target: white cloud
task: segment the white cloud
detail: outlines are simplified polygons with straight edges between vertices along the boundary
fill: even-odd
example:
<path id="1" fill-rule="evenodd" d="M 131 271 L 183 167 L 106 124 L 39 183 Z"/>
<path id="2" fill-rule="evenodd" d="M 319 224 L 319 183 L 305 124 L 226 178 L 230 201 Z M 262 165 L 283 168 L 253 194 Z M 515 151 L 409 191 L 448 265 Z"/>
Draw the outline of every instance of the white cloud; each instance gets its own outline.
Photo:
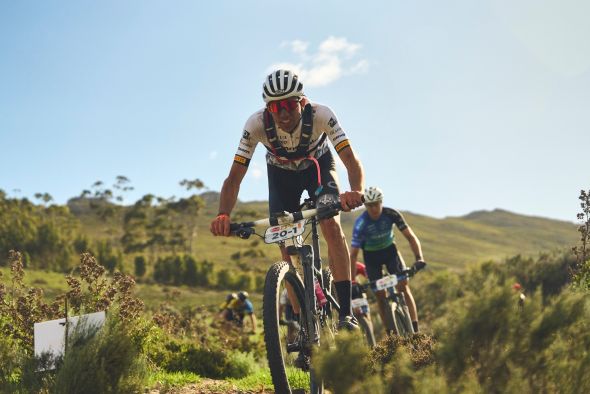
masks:
<path id="1" fill-rule="evenodd" d="M 211 151 L 209 154 L 209 159 L 212 160 L 216 159 L 218 155 L 218 152 L 216 151 Z"/>
<path id="2" fill-rule="evenodd" d="M 324 54 L 331 53 L 343 53 L 348 56 L 352 56 L 361 46 L 358 44 L 353 44 L 348 42 L 346 38 L 339 38 L 331 36 L 320 44 L 319 48 L 319 52 Z"/>
<path id="3" fill-rule="evenodd" d="M 318 49 L 315 53 L 308 53 L 309 43 L 300 40 L 286 41 L 281 43 L 280 47 L 285 48 L 289 48 L 298 58 L 298 62 L 280 62 L 272 65 L 266 70 L 269 72 L 281 68 L 290 69 L 300 75 L 306 86 L 325 86 L 341 78 L 346 75 L 358 74 L 368 72 L 369 66 L 368 60 L 364 59 L 355 59 L 358 53 L 361 48 L 360 44 L 352 43 L 343 37 L 335 37 L 331 36 L 319 44 Z"/>
<path id="4" fill-rule="evenodd" d="M 263 169 L 262 171 L 262 166 L 260 165 L 256 162 L 253 161 L 250 163 L 250 167 L 248 173 L 251 177 L 257 180 L 262 178 L 264 174 Z"/>
<path id="5" fill-rule="evenodd" d="M 297 54 L 305 55 L 308 47 L 309 43 L 299 40 L 294 40 L 292 41 L 285 41 L 281 43 L 281 47 L 290 47 L 293 52 Z"/>

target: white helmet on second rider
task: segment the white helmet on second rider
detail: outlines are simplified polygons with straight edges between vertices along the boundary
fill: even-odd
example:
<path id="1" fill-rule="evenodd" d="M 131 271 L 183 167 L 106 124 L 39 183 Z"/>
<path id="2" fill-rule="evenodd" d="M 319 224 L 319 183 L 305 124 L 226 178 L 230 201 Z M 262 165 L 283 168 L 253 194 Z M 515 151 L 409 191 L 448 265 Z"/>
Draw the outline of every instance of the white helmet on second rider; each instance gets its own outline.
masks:
<path id="1" fill-rule="evenodd" d="M 299 80 L 297 75 L 293 72 L 288 70 L 280 69 L 273 72 L 267 76 L 263 85 L 263 92 L 262 96 L 266 104 L 272 101 L 281 100 L 292 97 L 299 97 L 304 96 L 303 85 Z"/>
<path id="2" fill-rule="evenodd" d="M 382 202 L 383 198 L 383 193 L 381 189 L 377 187 L 370 187 L 365 189 L 364 198 L 365 199 L 365 203 L 369 203 Z"/>

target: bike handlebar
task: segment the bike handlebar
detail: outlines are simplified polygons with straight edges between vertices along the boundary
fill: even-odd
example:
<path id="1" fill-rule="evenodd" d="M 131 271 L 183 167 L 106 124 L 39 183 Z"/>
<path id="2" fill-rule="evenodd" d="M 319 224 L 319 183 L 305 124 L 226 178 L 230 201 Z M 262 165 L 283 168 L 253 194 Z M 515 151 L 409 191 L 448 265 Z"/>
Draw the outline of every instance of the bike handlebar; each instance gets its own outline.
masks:
<path id="1" fill-rule="evenodd" d="M 251 235 L 255 233 L 254 227 L 266 227 L 294 223 L 298 221 L 316 216 L 320 219 L 327 218 L 333 216 L 343 209 L 342 208 L 339 200 L 331 203 L 320 206 L 316 208 L 278 215 L 272 215 L 268 218 L 258 220 L 249 222 L 234 223 L 230 223 L 230 233 L 244 239 L 248 239 Z"/>
<path id="2" fill-rule="evenodd" d="M 396 274 L 398 281 L 402 281 L 414 276 L 418 272 L 426 267 L 427 263 L 423 261 L 417 261 L 409 268 L 404 269 L 400 274 Z M 361 288 L 366 289 L 373 286 L 378 281 L 376 280 L 362 284 L 358 284 Z"/>

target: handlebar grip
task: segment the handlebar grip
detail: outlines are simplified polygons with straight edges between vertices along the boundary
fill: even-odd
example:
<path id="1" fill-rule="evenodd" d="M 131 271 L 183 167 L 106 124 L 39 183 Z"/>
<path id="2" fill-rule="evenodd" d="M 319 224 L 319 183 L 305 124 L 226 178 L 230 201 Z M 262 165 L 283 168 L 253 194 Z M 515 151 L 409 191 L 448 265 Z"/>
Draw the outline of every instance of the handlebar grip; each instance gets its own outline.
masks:
<path id="1" fill-rule="evenodd" d="M 415 270 L 415 272 L 419 271 L 425 268 L 427 264 L 426 262 L 422 261 L 417 261 L 413 266 Z"/>

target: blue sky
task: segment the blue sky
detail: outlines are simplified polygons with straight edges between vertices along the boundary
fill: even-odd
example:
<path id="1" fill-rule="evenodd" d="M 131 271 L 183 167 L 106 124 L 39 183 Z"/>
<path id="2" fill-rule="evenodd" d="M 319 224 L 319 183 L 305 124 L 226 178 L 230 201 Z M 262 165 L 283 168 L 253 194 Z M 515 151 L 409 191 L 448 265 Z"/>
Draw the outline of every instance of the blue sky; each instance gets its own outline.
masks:
<path id="1" fill-rule="evenodd" d="M 2 1 L 0 5 L 0 186 L 11 196 L 32 196 L 37 192 L 48 192 L 61 204 L 99 180 L 111 185 L 117 175 L 126 175 L 136 189 L 125 198 L 128 203 L 149 192 L 166 197 L 184 195 L 179 180 L 201 178 L 211 190 L 219 190 L 228 171 L 247 117 L 262 106 L 261 87 L 265 75 L 276 65 L 288 65 L 299 71 L 309 98 L 333 108 L 365 167 L 367 185 L 380 185 L 386 194 L 386 205 L 435 217 L 463 215 L 475 210 L 501 208 L 520 213 L 574 221 L 578 210 L 578 190 L 590 188 L 589 154 L 590 126 L 590 2 L 569 0 L 419 1 L 374 1 L 370 2 L 304 1 L 293 3 L 263 1 Z M 242 200 L 268 199 L 263 146 L 258 147 L 239 195 Z M 342 186 L 348 187 L 345 172 L 340 168 Z"/>

